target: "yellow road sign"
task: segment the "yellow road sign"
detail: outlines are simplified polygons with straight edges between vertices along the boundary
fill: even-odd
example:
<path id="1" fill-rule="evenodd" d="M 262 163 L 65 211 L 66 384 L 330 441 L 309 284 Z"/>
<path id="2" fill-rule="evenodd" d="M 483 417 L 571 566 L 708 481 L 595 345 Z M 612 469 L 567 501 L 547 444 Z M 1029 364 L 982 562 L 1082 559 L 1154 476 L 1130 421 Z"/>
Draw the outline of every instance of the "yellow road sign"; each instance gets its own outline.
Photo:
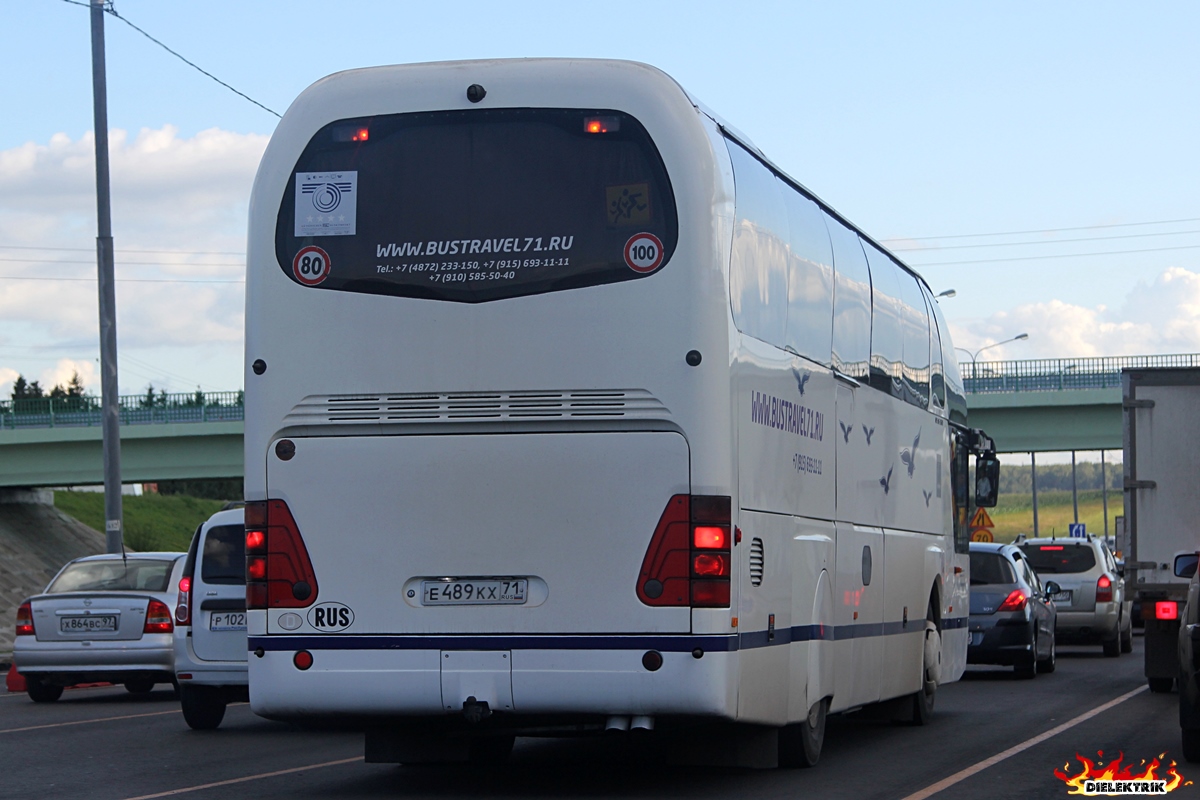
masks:
<path id="1" fill-rule="evenodd" d="M 993 528 L 994 524 L 990 517 L 987 513 L 985 508 L 978 507 L 969 525 L 970 529 L 989 528 Z"/>
<path id="2" fill-rule="evenodd" d="M 993 537 L 991 531 L 987 529 L 978 529 L 972 532 L 971 541 L 979 542 L 993 542 Z"/>

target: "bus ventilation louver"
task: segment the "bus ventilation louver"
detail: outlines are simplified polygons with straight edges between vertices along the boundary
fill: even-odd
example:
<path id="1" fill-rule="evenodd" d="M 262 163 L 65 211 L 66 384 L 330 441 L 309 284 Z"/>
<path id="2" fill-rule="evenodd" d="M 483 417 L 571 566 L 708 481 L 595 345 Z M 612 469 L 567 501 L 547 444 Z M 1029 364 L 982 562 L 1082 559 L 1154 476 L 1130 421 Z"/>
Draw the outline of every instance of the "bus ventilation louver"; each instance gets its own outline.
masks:
<path id="1" fill-rule="evenodd" d="M 670 414 L 660 401 L 644 390 L 592 390 L 548 391 L 308 396 L 291 410 L 284 421 L 284 425 L 465 423 L 496 421 L 577 421 L 589 419 L 624 418 L 665 419 Z"/>
<path id="2" fill-rule="evenodd" d="M 300 608 L 312 605 L 316 600 L 318 587 L 311 561 L 297 525 L 286 502 L 274 499 L 266 501 L 247 502 L 245 508 L 246 548 L 246 596 L 248 609 L 284 608 Z"/>
<path id="3" fill-rule="evenodd" d="M 751 543 L 749 560 L 751 584 L 756 587 L 761 585 L 763 580 L 764 566 L 764 547 L 763 542 L 760 538 L 754 537 Z"/>
<path id="4" fill-rule="evenodd" d="M 731 499 L 727 496 L 676 495 L 670 498 L 651 539 L 638 577 L 637 592 L 640 601 L 651 606 L 680 606 L 726 608 L 730 606 L 731 542 Z"/>

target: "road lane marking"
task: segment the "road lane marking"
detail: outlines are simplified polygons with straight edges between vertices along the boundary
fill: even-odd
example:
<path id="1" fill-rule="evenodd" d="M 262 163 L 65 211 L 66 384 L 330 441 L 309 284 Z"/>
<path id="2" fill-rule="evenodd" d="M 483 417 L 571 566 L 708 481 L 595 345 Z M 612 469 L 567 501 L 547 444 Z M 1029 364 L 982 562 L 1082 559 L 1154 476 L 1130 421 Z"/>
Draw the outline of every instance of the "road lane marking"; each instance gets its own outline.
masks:
<path id="1" fill-rule="evenodd" d="M 363 761 L 364 756 L 356 756 L 356 757 L 308 765 L 215 782 L 129 798 L 126 800 L 150 800 L 219 787 L 311 770 Z"/>
<path id="2" fill-rule="evenodd" d="M 1139 687 L 1032 738 L 979 762 L 925 788 L 907 796 L 902 800 L 923 800 L 988 768 L 1053 737 L 1062 732 L 1078 725 L 1124 702 L 1149 688 L 1146 683 Z"/>
<path id="3" fill-rule="evenodd" d="M 179 709 L 175 710 L 145 713 L 75 721 L 64 722 L 6 729 L 0 729 L 0 734 L 20 732 L 42 729 L 52 728 L 128 719 L 181 713 Z"/>

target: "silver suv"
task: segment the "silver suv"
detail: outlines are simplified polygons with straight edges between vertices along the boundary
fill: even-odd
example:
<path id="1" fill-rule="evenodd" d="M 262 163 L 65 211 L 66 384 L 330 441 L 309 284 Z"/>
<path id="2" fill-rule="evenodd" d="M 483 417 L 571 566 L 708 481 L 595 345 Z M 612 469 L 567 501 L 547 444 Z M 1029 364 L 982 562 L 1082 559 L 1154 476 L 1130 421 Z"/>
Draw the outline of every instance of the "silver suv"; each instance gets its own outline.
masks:
<path id="1" fill-rule="evenodd" d="M 1058 610 L 1055 638 L 1062 644 L 1102 644 L 1105 656 L 1115 657 L 1132 651 L 1132 632 L 1131 599 L 1127 595 L 1124 581 L 1113 556 L 1103 539 L 1089 535 L 1085 538 L 1048 538 L 1026 539 L 1020 537 L 1014 542 L 1024 553 L 1031 567 L 1044 579 L 1051 579 L 1059 584 L 1060 590 L 1053 598 Z"/>
<path id="2" fill-rule="evenodd" d="M 244 509 L 231 508 L 217 512 L 200 526 L 193 536 L 179 582 L 175 611 L 174 666 L 185 721 L 192 729 L 212 729 L 219 726 L 229 702 L 248 700 Z"/>

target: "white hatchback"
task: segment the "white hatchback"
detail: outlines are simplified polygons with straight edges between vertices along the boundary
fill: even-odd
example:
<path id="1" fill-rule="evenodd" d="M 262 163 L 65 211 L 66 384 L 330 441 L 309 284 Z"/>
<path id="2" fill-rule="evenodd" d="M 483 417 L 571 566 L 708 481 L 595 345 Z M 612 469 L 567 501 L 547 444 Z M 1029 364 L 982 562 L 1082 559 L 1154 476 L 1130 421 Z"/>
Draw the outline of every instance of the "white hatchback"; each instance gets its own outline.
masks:
<path id="1" fill-rule="evenodd" d="M 175 676 L 179 686 L 183 716 L 192 729 L 213 729 L 220 725 L 228 702 L 248 701 L 244 510 L 238 507 L 223 509 L 211 517 L 198 528 L 192 539 L 179 583 L 175 612 Z"/>

